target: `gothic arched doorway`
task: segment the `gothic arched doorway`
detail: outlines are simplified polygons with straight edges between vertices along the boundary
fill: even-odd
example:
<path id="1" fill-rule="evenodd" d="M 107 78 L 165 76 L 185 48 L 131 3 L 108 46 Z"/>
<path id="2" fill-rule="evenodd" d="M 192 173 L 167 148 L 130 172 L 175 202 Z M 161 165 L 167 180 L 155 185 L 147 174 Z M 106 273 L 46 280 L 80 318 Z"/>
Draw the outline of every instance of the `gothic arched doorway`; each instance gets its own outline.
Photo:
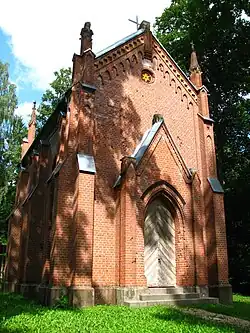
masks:
<path id="1" fill-rule="evenodd" d="M 167 199 L 162 194 L 153 199 L 149 204 L 146 211 L 144 225 L 144 256 L 145 274 L 147 281 L 147 285 L 156 287 L 165 286 L 172 286 L 176 284 L 176 271 L 175 248 L 175 228 L 173 214 L 171 213 Z"/>

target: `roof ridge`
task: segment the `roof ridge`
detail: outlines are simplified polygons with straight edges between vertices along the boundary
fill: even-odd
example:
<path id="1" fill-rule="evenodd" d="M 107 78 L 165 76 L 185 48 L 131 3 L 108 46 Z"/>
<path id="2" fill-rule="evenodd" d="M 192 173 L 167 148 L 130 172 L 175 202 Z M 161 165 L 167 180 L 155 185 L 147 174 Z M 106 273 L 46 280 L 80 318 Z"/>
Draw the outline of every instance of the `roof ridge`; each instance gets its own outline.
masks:
<path id="1" fill-rule="evenodd" d="M 135 32 L 114 43 L 100 51 L 96 53 L 96 58 L 98 58 L 102 56 L 108 52 L 118 47 L 127 42 L 133 38 L 136 37 L 145 32 L 145 30 L 144 29 L 140 29 Z"/>

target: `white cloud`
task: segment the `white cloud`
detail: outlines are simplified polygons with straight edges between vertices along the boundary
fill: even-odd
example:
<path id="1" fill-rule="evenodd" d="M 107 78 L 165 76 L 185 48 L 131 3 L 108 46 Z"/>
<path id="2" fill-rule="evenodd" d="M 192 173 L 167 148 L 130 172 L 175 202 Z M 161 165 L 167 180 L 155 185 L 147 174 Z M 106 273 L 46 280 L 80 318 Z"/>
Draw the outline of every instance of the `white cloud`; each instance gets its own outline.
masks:
<path id="1" fill-rule="evenodd" d="M 25 102 L 21 104 L 20 104 L 16 110 L 15 109 L 15 114 L 22 117 L 25 124 L 27 125 L 30 120 L 31 112 L 32 112 L 33 102 Z"/>
<path id="2" fill-rule="evenodd" d="M 11 44 L 13 53 L 18 60 L 25 66 L 29 68 L 28 72 L 24 73 L 21 70 L 18 80 L 29 82 L 36 88 L 45 89 L 53 79 L 53 72 L 63 67 L 71 66 L 72 55 L 79 52 L 80 45 L 79 38 L 81 29 L 86 21 L 90 21 L 92 30 L 94 31 L 93 42 L 94 53 L 104 48 L 135 31 L 137 27 L 127 19 L 134 19 L 137 13 L 139 16 L 139 20 L 147 20 L 153 23 L 156 16 L 160 16 L 165 8 L 170 2 L 170 0 L 159 0 L 151 2 L 128 0 L 122 2 L 115 0 L 98 0 L 94 1 L 73 0 L 69 2 L 64 0 L 45 0 L 41 1 L 27 0 L 9 0 L 1 3 L 0 20 L 0 26 L 5 32 L 11 36 Z"/>

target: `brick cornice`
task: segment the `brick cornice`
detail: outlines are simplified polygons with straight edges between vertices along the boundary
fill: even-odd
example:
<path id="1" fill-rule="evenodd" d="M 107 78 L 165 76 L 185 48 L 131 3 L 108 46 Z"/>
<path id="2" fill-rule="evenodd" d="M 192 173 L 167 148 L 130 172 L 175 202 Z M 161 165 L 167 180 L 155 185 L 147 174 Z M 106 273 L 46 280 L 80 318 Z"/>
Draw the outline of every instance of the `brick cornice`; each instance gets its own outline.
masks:
<path id="1" fill-rule="evenodd" d="M 155 40 L 153 44 L 154 50 L 156 54 L 160 57 L 164 64 L 181 86 L 194 102 L 197 104 L 197 93 L 196 89 L 192 84 L 185 76 L 176 65 L 170 58 L 163 48 L 158 44 L 156 40 Z M 158 64 L 157 69 L 161 69 L 159 68 L 161 64 Z"/>
<path id="2" fill-rule="evenodd" d="M 123 57 L 127 54 L 130 53 L 139 47 L 144 44 L 144 39 L 143 35 L 138 36 L 140 37 L 135 38 L 120 46 L 115 49 L 111 50 L 107 53 L 106 53 L 102 56 L 95 59 L 94 67 L 97 72 L 108 66 L 113 62 Z"/>

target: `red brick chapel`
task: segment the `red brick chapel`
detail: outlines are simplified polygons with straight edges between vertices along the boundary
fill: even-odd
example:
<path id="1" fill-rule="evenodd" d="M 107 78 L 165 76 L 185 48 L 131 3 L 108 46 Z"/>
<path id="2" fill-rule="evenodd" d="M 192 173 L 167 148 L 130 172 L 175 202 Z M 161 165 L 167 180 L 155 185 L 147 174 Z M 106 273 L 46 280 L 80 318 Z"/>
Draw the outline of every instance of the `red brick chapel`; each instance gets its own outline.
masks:
<path id="1" fill-rule="evenodd" d="M 80 54 L 74 54 L 72 86 L 64 95 L 39 134 L 35 138 L 36 120 L 36 109 L 34 105 L 28 131 L 28 139 L 23 140 L 21 167 L 17 189 L 15 206 L 9 218 L 9 237 L 4 290 L 20 292 L 37 298 L 45 304 L 52 304 L 62 295 L 67 294 L 73 306 L 86 306 L 96 304 L 125 304 L 131 306 L 143 306 L 155 304 L 178 304 L 183 301 L 198 302 L 219 302 L 230 303 L 232 299 L 231 287 L 228 281 L 228 267 L 223 190 L 217 178 L 213 128 L 213 121 L 209 116 L 208 95 L 206 87 L 202 83 L 202 74 L 195 51 L 191 52 L 190 73 L 189 79 L 150 30 L 149 22 L 143 21 L 136 32 L 96 54 L 92 50 L 92 30 L 88 21 L 82 30 Z"/>

